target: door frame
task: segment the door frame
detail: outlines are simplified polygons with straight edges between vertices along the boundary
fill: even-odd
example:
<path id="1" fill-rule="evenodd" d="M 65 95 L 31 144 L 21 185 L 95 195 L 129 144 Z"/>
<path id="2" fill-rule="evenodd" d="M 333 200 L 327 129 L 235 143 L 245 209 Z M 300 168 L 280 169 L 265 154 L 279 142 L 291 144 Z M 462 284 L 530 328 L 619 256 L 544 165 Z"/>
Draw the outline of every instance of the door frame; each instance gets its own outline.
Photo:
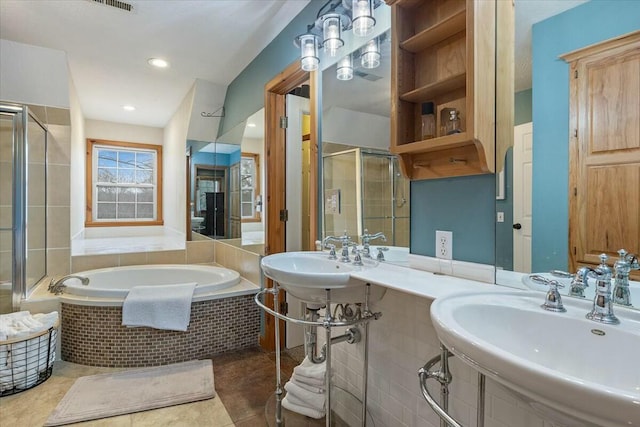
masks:
<path id="1" fill-rule="evenodd" d="M 310 87 L 310 123 L 311 165 L 317 165 L 318 151 L 318 122 L 319 100 L 318 94 L 320 73 L 316 71 L 308 72 L 301 69 L 297 59 L 265 85 L 265 166 L 266 190 L 265 250 L 265 255 L 284 252 L 286 248 L 285 222 L 280 220 L 280 212 L 286 209 L 286 129 L 280 127 L 280 118 L 286 115 L 285 95 L 308 80 Z M 318 179 L 317 168 L 311 175 L 309 184 L 310 190 L 310 206 L 311 214 L 310 232 L 313 236 L 311 243 L 317 239 Z M 260 346 L 267 351 L 275 351 L 275 317 L 265 314 L 264 323 L 264 334 L 260 336 Z M 264 304 L 273 309 L 274 300 L 272 294 L 265 294 Z M 280 333 L 279 348 L 284 347 L 286 333 Z M 273 281 L 265 277 L 264 284 L 265 288 L 273 288 Z M 286 294 L 282 291 L 279 296 L 279 302 L 286 301 Z M 284 321 L 280 321 L 280 327 L 284 332 Z"/>

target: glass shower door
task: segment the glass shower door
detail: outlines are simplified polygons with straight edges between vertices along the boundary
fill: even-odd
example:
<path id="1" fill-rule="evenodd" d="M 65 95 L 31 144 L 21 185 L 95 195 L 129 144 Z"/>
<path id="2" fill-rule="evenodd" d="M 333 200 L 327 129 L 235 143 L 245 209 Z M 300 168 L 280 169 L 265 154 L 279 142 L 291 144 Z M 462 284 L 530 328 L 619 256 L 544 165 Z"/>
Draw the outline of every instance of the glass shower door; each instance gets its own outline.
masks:
<path id="1" fill-rule="evenodd" d="M 0 314 L 4 314 L 12 311 L 12 264 L 13 230 L 12 226 L 13 214 L 12 196 L 13 180 L 13 123 L 17 115 L 0 112 Z"/>

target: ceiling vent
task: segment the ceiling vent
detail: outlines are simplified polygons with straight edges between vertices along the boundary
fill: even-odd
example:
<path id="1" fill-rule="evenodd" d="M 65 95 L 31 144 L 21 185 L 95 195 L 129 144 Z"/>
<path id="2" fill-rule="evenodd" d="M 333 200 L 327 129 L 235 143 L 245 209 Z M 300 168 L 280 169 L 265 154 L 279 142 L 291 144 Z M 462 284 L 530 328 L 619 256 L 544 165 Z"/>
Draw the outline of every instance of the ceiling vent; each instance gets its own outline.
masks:
<path id="1" fill-rule="evenodd" d="M 357 70 L 353 73 L 357 76 L 366 80 L 372 81 L 376 81 L 382 78 L 383 77 L 379 76 L 361 71 Z"/>
<path id="2" fill-rule="evenodd" d="M 133 5 L 119 0 L 88 0 L 88 1 L 119 9 L 124 11 L 131 12 L 133 11 Z"/>

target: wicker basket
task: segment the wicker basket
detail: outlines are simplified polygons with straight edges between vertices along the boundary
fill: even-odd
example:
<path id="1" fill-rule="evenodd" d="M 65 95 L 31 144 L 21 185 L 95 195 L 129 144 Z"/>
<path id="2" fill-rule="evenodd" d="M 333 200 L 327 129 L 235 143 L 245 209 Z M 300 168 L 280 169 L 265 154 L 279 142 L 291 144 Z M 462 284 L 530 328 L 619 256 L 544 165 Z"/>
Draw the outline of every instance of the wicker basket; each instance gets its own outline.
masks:
<path id="1" fill-rule="evenodd" d="M 0 396 L 5 396 L 21 392 L 39 385 L 52 375 L 57 333 L 59 320 L 49 329 L 27 337 L 23 337 L 14 340 L 0 341 Z"/>

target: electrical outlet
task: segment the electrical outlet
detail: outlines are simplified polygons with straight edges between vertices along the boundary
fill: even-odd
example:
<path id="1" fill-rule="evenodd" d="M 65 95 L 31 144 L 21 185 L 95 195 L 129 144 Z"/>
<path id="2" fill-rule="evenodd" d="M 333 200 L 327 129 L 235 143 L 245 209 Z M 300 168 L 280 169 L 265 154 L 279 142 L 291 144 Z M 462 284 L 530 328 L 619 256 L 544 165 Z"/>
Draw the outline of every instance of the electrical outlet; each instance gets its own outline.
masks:
<path id="1" fill-rule="evenodd" d="M 443 259 L 452 260 L 452 231 L 442 231 L 436 230 L 436 257 Z"/>
<path id="2" fill-rule="evenodd" d="M 499 223 L 503 223 L 504 221 L 504 212 L 499 212 L 501 211 L 497 212 L 497 222 Z"/>

